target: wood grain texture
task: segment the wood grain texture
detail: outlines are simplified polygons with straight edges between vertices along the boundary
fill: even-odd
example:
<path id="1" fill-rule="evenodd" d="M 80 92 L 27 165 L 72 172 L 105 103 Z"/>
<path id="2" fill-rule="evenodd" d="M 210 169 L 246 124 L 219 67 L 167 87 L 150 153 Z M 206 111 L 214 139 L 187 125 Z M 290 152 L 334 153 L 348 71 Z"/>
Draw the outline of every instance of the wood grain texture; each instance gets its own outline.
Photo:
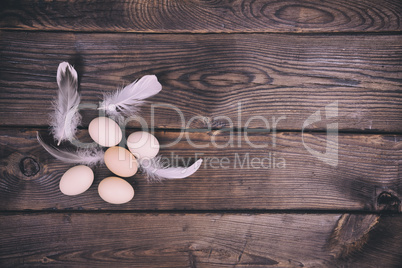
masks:
<path id="1" fill-rule="evenodd" d="M 86 31 L 91 32 L 104 31 L 119 32 L 158 32 L 169 33 L 186 32 L 199 33 L 224 32 L 228 33 L 235 32 L 351 32 L 368 31 L 372 32 L 387 31 L 401 31 L 402 2 L 396 0 L 384 0 L 330 1 L 308 0 L 267 1 L 259 0 L 255 1 L 247 0 L 223 1 L 201 1 L 197 0 L 189 1 L 145 1 L 122 0 L 116 1 L 86 1 L 82 0 L 64 1 L 2 0 L 0 6 L 0 28 L 18 30 Z"/>
<path id="2" fill-rule="evenodd" d="M 353 252 L 361 250 L 366 244 L 369 237 L 370 232 L 378 225 L 380 217 L 379 215 L 346 214 L 345 214 L 340 217 L 336 226 L 333 231 L 332 235 L 328 240 L 327 246 L 326 248 L 330 250 L 336 258 L 345 258 L 353 253 Z"/>
<path id="3" fill-rule="evenodd" d="M 394 135 L 356 135 L 344 134 L 339 136 L 338 157 L 338 166 L 332 166 L 311 155 L 305 147 L 321 153 L 326 152 L 326 134 L 304 133 L 303 140 L 300 133 L 279 132 L 274 135 L 265 133 L 248 133 L 246 137 L 236 135 L 231 143 L 230 133 L 220 131 L 200 133 L 188 133 L 181 137 L 179 133 L 169 132 L 155 132 L 162 145 L 168 145 L 178 139 L 177 143 L 161 150 L 168 164 L 187 166 L 198 158 L 203 158 L 204 162 L 200 169 L 189 178 L 148 185 L 143 175 L 139 174 L 126 180 L 134 186 L 136 194 L 131 202 L 119 206 L 108 204 L 99 197 L 97 190 L 98 184 L 104 178 L 113 174 L 103 166 L 95 169 L 95 182 L 88 191 L 80 195 L 72 197 L 63 195 L 59 190 L 59 179 L 70 166 L 53 158 L 36 142 L 36 131 L 31 129 L 19 130 L 2 129 L 0 137 L 1 152 L 0 183 L 0 210 L 62 210 L 66 209 L 95 210 L 109 209 L 130 210 L 232 210 L 259 209 L 288 210 L 292 209 L 305 210 L 329 210 L 400 211 L 400 203 L 402 194 L 400 160 L 402 156 L 402 137 Z M 379 200 L 379 196 L 388 193 L 399 202 L 396 206 L 384 207 L 388 200 Z M 80 139 L 85 140 L 88 135 L 86 131 L 81 131 Z M 194 148 L 194 144 L 206 148 Z M 42 135 L 46 136 L 46 131 L 41 131 Z M 257 146 L 265 148 L 253 148 Z"/>
<path id="4" fill-rule="evenodd" d="M 255 116 L 266 118 L 271 129 L 275 126 L 273 120 L 277 121 L 276 130 L 301 130 L 306 118 L 321 109 L 322 120 L 311 125 L 305 129 L 325 130 L 328 123 L 336 121 L 340 130 L 365 131 L 381 131 L 402 132 L 402 126 L 402 65 L 402 36 L 396 35 L 275 35 L 253 34 L 213 35 L 172 35 L 33 33 L 2 32 L 0 43 L 0 111 L 1 125 L 36 126 L 47 125 L 51 101 L 55 96 L 57 87 L 55 80 L 57 66 L 62 61 L 68 61 L 75 65 L 79 74 L 83 103 L 97 104 L 103 91 L 111 91 L 146 74 L 156 74 L 163 86 L 162 92 L 150 99 L 151 103 L 175 106 L 182 112 L 184 122 L 173 108 L 156 107 L 152 122 L 150 103 L 142 109 L 142 115 L 148 123 L 161 128 L 211 128 L 234 127 L 265 128 L 265 123 Z M 338 117 L 331 121 L 325 119 L 325 106 L 338 101 Z M 97 113 L 86 109 L 85 126 Z"/>
<path id="5" fill-rule="evenodd" d="M 278 267 L 397 267 L 400 263 L 402 217 L 398 216 L 383 216 L 375 229 L 369 233 L 369 237 L 362 250 L 343 258 L 334 257 L 326 248 L 327 241 L 336 225 L 340 215 L 324 214 L 257 214 L 253 215 L 237 214 L 95 214 L 78 213 L 65 214 L 20 214 L 2 215 L 0 222 L 0 263 L 2 267 L 35 267 L 39 266 L 60 267 L 109 267 L 118 263 L 118 267 Z M 370 216 L 359 215 L 360 219 Z"/>
<path id="6" fill-rule="evenodd" d="M 401 32 L 402 2 L 397 0 L 358 0 L 354 1 L 288 0 L 161 1 L 5 0 L 0 4 L 0 267 L 220 267 L 369 267 L 401 267 L 402 235 L 402 162 L 402 37 Z M 61 61 L 70 61 L 78 71 L 83 104 L 92 106 L 82 110 L 83 127 L 78 134 L 80 141 L 90 141 L 86 128 L 90 120 L 99 114 L 93 109 L 104 91 L 109 92 L 146 74 L 156 74 L 163 86 L 163 91 L 143 107 L 141 114 L 150 127 L 159 128 L 155 134 L 162 144 L 176 143 L 160 151 L 172 165 L 187 166 L 200 157 L 205 161 L 198 172 L 186 179 L 148 185 L 142 173 L 126 180 L 135 188 L 135 199 L 124 205 L 109 205 L 98 196 L 97 188 L 102 178 L 112 175 L 105 166 L 95 167 L 95 182 L 88 191 L 76 197 L 62 195 L 59 189 L 59 179 L 70 166 L 53 159 L 36 141 L 36 130 L 51 144 L 47 129 L 51 102 L 56 94 L 56 68 Z M 326 127 L 336 125 L 342 133 L 336 141 L 327 142 Z M 317 114 L 321 120 L 305 126 L 306 119 Z M 181 136 L 179 128 L 193 129 Z M 138 122 L 130 121 L 127 126 L 138 128 Z M 182 120 L 172 106 L 182 111 Z"/>

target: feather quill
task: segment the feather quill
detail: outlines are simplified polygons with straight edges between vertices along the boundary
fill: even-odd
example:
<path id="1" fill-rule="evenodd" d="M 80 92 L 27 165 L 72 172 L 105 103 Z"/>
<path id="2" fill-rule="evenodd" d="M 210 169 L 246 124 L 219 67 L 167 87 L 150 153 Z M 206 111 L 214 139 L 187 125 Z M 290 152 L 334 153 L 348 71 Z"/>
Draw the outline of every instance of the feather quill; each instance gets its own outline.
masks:
<path id="1" fill-rule="evenodd" d="M 114 93 L 105 93 L 104 96 L 103 101 L 100 105 L 99 109 L 104 110 L 108 115 L 117 117 L 121 115 L 129 116 L 133 115 L 138 112 L 139 106 L 143 104 L 145 99 L 154 95 L 160 92 L 162 88 L 155 75 L 147 75 L 136 81 L 132 83 Z"/>
<path id="2" fill-rule="evenodd" d="M 81 121 L 81 117 L 78 112 L 78 108 L 80 101 L 80 97 L 77 91 L 78 85 L 78 75 L 74 68 L 68 62 L 63 62 L 59 64 L 57 72 L 57 83 L 59 88 L 57 100 L 54 103 L 54 112 L 51 117 L 51 125 L 52 133 L 56 141 L 58 141 L 58 145 L 65 140 L 71 140 L 75 135 L 76 130 Z"/>
<path id="3" fill-rule="evenodd" d="M 104 162 L 104 154 L 103 150 L 99 149 L 77 149 L 74 153 L 74 151 L 61 150 L 45 143 L 44 142 L 37 132 L 37 139 L 41 146 L 49 153 L 54 157 L 64 162 L 72 164 L 83 164 L 91 166 L 95 165 L 99 163 L 100 164 Z"/>
<path id="4" fill-rule="evenodd" d="M 141 169 L 146 175 L 148 182 L 159 182 L 165 179 L 180 179 L 188 177 L 195 173 L 201 165 L 203 160 L 201 159 L 197 160 L 195 163 L 188 167 L 163 167 L 160 155 L 150 160 L 146 159 L 139 160 Z"/>

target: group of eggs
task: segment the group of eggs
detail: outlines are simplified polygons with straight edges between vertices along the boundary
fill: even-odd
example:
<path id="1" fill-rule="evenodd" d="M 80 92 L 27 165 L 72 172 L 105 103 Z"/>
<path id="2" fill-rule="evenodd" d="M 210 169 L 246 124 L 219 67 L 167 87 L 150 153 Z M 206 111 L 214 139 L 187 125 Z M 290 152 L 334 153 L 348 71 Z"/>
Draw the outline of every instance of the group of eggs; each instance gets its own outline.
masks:
<path id="1" fill-rule="evenodd" d="M 154 158 L 159 153 L 159 142 L 152 134 L 142 131 L 135 132 L 129 135 L 127 139 L 127 146 L 129 150 L 123 147 L 117 146 L 122 139 L 122 131 L 118 124 L 113 120 L 107 117 L 99 117 L 92 120 L 89 125 L 88 130 L 90 137 L 98 144 L 104 147 L 109 147 L 104 154 L 104 162 L 108 169 L 117 176 L 107 177 L 100 182 L 98 188 L 98 192 L 101 198 L 108 203 L 117 204 L 122 204 L 130 201 L 134 196 L 134 189 L 128 182 L 120 177 L 130 177 L 136 174 L 139 165 L 137 160 Z M 78 165 L 65 172 L 60 181 L 59 186 L 60 190 L 63 194 L 72 196 L 80 194 L 89 189 L 93 182 L 94 176 L 92 169 L 84 165 Z"/>

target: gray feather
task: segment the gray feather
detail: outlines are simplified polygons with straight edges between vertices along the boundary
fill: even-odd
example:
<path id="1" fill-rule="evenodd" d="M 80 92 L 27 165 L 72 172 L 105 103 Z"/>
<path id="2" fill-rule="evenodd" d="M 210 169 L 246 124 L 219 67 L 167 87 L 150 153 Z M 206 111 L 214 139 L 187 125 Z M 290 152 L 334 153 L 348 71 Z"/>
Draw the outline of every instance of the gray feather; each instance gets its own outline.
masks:
<path id="1" fill-rule="evenodd" d="M 61 161 L 72 164 L 83 164 L 92 166 L 93 165 L 100 164 L 104 162 L 104 154 L 103 150 L 99 149 L 77 149 L 76 151 L 72 151 L 62 150 L 54 147 L 45 143 L 41 138 L 37 132 L 37 137 L 38 141 L 43 148 L 50 154 L 54 157 Z"/>
<path id="2" fill-rule="evenodd" d="M 77 91 L 78 85 L 78 75 L 74 68 L 68 62 L 63 62 L 59 64 L 57 72 L 57 81 L 59 89 L 58 92 L 58 96 L 54 104 L 54 112 L 51 116 L 51 125 L 52 133 L 56 141 L 58 141 L 58 145 L 65 140 L 71 140 L 75 135 L 77 127 L 81 121 L 81 117 L 78 112 L 78 108 L 80 101 L 80 97 Z"/>
<path id="3" fill-rule="evenodd" d="M 148 182 L 159 182 L 165 179 L 180 179 L 188 177 L 195 173 L 200 167 L 202 163 L 202 159 L 197 160 L 194 164 L 188 167 L 164 167 L 161 161 L 161 157 L 159 156 L 152 159 L 140 159 L 139 161 L 141 169 L 146 175 Z"/>
<path id="4" fill-rule="evenodd" d="M 104 98 L 102 103 L 100 105 L 99 109 L 105 110 L 106 113 L 111 116 L 118 117 L 122 115 L 127 116 L 131 116 L 137 113 L 139 109 L 139 106 L 143 104 L 145 99 L 157 94 L 161 91 L 162 87 L 158 81 L 156 75 L 146 75 L 137 81 L 137 80 L 123 88 L 113 93 L 108 93 L 104 94 Z"/>

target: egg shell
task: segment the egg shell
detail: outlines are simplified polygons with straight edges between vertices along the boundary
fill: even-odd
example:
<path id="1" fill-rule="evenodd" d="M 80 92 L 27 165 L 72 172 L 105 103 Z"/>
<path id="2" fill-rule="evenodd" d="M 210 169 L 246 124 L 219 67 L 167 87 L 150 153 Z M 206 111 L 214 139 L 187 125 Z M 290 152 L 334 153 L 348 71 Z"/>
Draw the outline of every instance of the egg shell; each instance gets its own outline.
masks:
<path id="1" fill-rule="evenodd" d="M 147 132 L 143 131 L 139 131 L 133 133 L 128 136 L 127 141 L 127 146 L 133 155 L 139 159 L 152 159 L 158 154 L 160 146 L 158 141 L 155 136 Z"/>
<path id="2" fill-rule="evenodd" d="M 121 177 L 130 177 L 137 173 L 138 165 L 137 161 L 133 155 L 126 149 L 122 147 L 116 146 L 115 147 L 111 147 L 107 149 L 104 155 L 104 161 L 108 169 L 115 174 Z"/>
<path id="3" fill-rule="evenodd" d="M 109 147 L 117 145 L 121 141 L 122 137 L 122 132 L 118 124 L 113 120 L 109 118 L 105 117 L 97 117 L 90 122 L 88 129 L 89 134 L 94 141 L 100 145 L 105 147 Z"/>
<path id="4" fill-rule="evenodd" d="M 71 196 L 80 194 L 84 192 L 90 188 L 94 179 L 94 174 L 91 168 L 83 165 L 80 165 L 73 167 L 66 171 L 63 175 L 60 181 L 59 186 L 60 191 L 64 194 Z"/>
<path id="5" fill-rule="evenodd" d="M 105 201 L 112 204 L 121 204 L 129 202 L 134 196 L 134 190 L 132 186 L 125 180 L 118 177 L 107 177 L 101 181 L 98 187 L 98 192 L 101 198 Z"/>

